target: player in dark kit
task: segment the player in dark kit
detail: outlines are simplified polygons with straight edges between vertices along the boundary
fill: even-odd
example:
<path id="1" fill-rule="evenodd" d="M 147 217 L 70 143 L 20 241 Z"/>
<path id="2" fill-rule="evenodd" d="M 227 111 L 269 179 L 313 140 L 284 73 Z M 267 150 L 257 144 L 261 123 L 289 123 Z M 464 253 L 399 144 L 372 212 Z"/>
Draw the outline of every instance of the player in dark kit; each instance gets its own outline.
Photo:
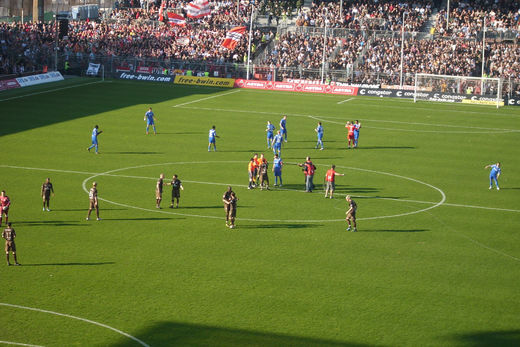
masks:
<path id="1" fill-rule="evenodd" d="M 231 185 L 230 187 L 229 185 L 227 190 L 223 195 L 222 200 L 224 204 L 225 213 L 226 217 L 226 227 L 229 227 L 229 222 L 231 206 L 231 197 L 233 193 Z"/>
<path id="2" fill-rule="evenodd" d="M 237 203 L 238 199 L 236 196 L 235 192 L 231 192 L 229 202 L 229 210 L 228 214 L 229 228 L 233 229 L 234 227 L 235 229 L 235 221 L 236 217 Z"/>
<path id="3" fill-rule="evenodd" d="M 163 187 L 164 181 L 163 183 L 164 178 L 164 174 L 160 174 L 160 176 L 156 184 L 156 208 L 157 208 L 161 209 L 160 204 L 162 200 Z"/>
<path id="4" fill-rule="evenodd" d="M 264 187 L 268 190 L 269 190 L 269 186 L 268 169 L 268 165 L 269 165 L 266 159 L 262 157 L 262 162 L 259 167 L 259 169 L 260 189 L 263 191 Z"/>
<path id="5" fill-rule="evenodd" d="M 179 207 L 180 191 L 180 190 L 184 190 L 184 189 L 180 180 L 179 180 L 177 175 L 173 175 L 172 180 L 172 181 L 167 184 L 172 186 L 172 198 L 170 208 L 174 208 L 174 201 L 176 200 L 176 205 L 175 207 L 177 208 Z"/>
<path id="6" fill-rule="evenodd" d="M 6 240 L 5 247 L 5 248 L 7 264 L 9 267 L 11 264 L 9 258 L 9 252 L 12 252 L 14 258 L 15 264 L 16 266 L 20 265 L 17 260 L 16 251 L 16 246 L 14 240 L 16 236 L 15 230 L 11 227 L 11 223 L 7 223 L 7 228 L 3 230 L 2 237 Z"/>
<path id="7" fill-rule="evenodd" d="M 349 204 L 349 208 L 346 213 L 346 221 L 348 222 L 348 226 L 347 231 L 351 230 L 351 222 L 354 229 L 352 230 L 353 232 L 357 232 L 356 216 L 357 206 L 357 205 L 354 200 L 351 199 L 350 195 L 347 195 L 346 198 L 347 203 Z"/>
<path id="8" fill-rule="evenodd" d="M 97 221 L 101 220 L 99 216 L 98 194 L 97 187 L 97 183 L 93 181 L 92 187 L 89 192 L 89 207 L 88 214 L 86 218 L 87 221 L 90 220 L 91 211 L 94 209 L 96 210 Z"/>
<path id="9" fill-rule="evenodd" d="M 50 182 L 50 178 L 47 178 L 45 182 L 42 185 L 41 190 L 41 194 L 43 201 L 43 205 L 42 210 L 45 211 L 45 210 L 50 211 L 50 200 L 51 192 L 54 197 L 54 195 L 53 184 Z"/>

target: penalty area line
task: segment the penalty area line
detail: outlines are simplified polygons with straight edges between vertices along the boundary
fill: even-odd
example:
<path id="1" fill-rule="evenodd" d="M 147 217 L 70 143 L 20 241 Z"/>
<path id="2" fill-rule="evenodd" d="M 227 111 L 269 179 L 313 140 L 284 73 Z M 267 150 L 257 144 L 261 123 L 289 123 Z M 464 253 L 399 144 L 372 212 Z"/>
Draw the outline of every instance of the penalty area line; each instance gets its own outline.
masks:
<path id="1" fill-rule="evenodd" d="M 85 83 L 82 84 L 64 87 L 48 90 L 37 92 L 21 95 L 3 99 L 0 99 L 0 102 L 5 101 L 22 98 L 41 94 L 49 93 L 62 90 L 68 89 L 90 85 L 104 82 L 102 81 L 97 81 L 93 82 Z"/>
<path id="2" fill-rule="evenodd" d="M 228 95 L 240 92 L 241 90 L 239 89 L 237 90 L 226 93 L 215 95 L 187 102 L 179 104 L 172 106 L 173 107 L 179 107 L 190 104 L 195 103 L 202 101 L 211 99 Z"/>
<path id="3" fill-rule="evenodd" d="M 336 103 L 338 104 L 342 104 L 346 102 L 348 102 L 355 99 L 356 98 L 351 98 L 338 102 Z"/>

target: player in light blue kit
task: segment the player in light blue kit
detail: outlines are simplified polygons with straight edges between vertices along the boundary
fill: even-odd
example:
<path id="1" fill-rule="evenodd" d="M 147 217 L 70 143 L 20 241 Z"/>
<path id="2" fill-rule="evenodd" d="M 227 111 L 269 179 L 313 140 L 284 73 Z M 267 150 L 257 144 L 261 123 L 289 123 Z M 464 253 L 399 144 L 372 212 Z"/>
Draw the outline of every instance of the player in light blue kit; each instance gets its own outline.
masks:
<path id="1" fill-rule="evenodd" d="M 147 122 L 146 131 L 146 136 L 147 134 L 148 136 L 150 124 L 153 128 L 153 130 L 155 135 L 157 134 L 155 124 L 154 122 L 156 118 L 153 112 L 151 106 L 148 111 L 145 114 L 144 120 Z"/>
<path id="2" fill-rule="evenodd" d="M 267 135 L 267 148 L 269 149 L 271 148 L 271 144 L 274 137 L 274 133 L 275 127 L 270 121 L 267 121 L 267 125 L 266 129 Z"/>
<path id="3" fill-rule="evenodd" d="M 323 128 L 321 122 L 318 122 L 318 125 L 315 131 L 317 134 L 317 143 L 315 147 L 316 150 L 319 146 L 321 146 L 320 150 L 322 150 L 324 149 L 323 142 Z"/>
<path id="4" fill-rule="evenodd" d="M 280 121 L 280 132 L 283 137 L 284 137 L 284 141 L 287 142 L 287 135 L 286 122 L 287 116 L 283 116 L 283 117 Z"/>
<path id="5" fill-rule="evenodd" d="M 359 133 L 361 126 L 361 125 L 357 119 L 354 124 L 354 148 L 357 148 L 358 145 Z"/>
<path id="6" fill-rule="evenodd" d="M 489 174 L 490 184 L 489 189 L 493 189 L 493 180 L 495 183 L 497 191 L 498 190 L 500 190 L 498 182 L 498 178 L 499 178 L 501 173 L 500 162 L 498 162 L 495 164 L 486 165 L 485 168 L 491 168 L 490 175 Z"/>
<path id="7" fill-rule="evenodd" d="M 282 134 L 281 136 L 281 131 L 279 130 L 273 139 L 272 142 L 273 153 L 276 155 L 277 153 L 281 158 L 281 149 L 283 138 Z"/>
<path id="8" fill-rule="evenodd" d="M 98 129 L 98 125 L 95 125 L 94 129 L 92 131 L 92 145 L 86 149 L 88 149 L 89 153 L 91 149 L 95 147 L 95 153 L 98 154 L 98 143 L 97 136 L 103 132 Z"/>
<path id="9" fill-rule="evenodd" d="M 279 178 L 280 182 L 279 186 L 282 187 L 282 169 L 283 163 L 282 159 L 277 154 L 274 155 L 273 164 L 273 170 L 275 178 L 275 186 L 278 186 L 278 180 Z"/>
<path id="10" fill-rule="evenodd" d="M 213 144 L 214 149 L 215 153 L 217 151 L 216 144 L 216 138 L 220 138 L 219 137 L 216 133 L 216 128 L 214 124 L 211 129 L 209 131 L 209 139 L 208 152 L 212 151 L 211 150 L 211 145 Z"/>

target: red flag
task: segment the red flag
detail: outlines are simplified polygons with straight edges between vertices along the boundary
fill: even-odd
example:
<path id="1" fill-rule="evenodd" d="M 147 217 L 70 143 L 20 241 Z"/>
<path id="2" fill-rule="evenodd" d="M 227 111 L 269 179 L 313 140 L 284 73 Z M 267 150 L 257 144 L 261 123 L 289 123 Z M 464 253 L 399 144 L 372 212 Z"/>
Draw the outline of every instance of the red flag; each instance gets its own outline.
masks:
<path id="1" fill-rule="evenodd" d="M 161 3 L 161 5 L 159 11 L 159 21 L 162 22 L 163 22 L 164 18 L 163 13 L 165 6 L 165 1 L 163 0 Z"/>
<path id="2" fill-rule="evenodd" d="M 187 17 L 192 18 L 200 18 L 211 14 L 211 11 L 208 0 L 195 0 L 187 5 L 186 9 L 187 11 Z"/>
<path id="3" fill-rule="evenodd" d="M 186 25 L 186 21 L 184 17 L 175 13 L 173 13 L 167 12 L 168 20 L 171 26 L 176 26 L 174 25 L 180 26 L 184 26 Z"/>
<path id="4" fill-rule="evenodd" d="M 222 43 L 222 46 L 231 50 L 233 50 L 239 42 L 241 39 L 246 30 L 246 26 L 242 26 L 238 27 L 235 27 L 228 31 L 224 40 Z"/>

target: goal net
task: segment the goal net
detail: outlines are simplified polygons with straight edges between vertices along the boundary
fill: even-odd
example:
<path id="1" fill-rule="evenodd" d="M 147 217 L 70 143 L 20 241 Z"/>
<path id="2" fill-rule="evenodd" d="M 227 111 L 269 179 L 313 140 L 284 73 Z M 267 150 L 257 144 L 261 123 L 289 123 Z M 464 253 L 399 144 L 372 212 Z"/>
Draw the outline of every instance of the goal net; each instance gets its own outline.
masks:
<path id="1" fill-rule="evenodd" d="M 497 78 L 454 76 L 416 73 L 415 77 L 414 94 L 414 102 L 421 101 L 426 101 L 460 103 L 487 105 L 492 105 L 498 107 L 503 106 L 504 103 L 501 97 L 502 85 L 501 79 Z"/>

